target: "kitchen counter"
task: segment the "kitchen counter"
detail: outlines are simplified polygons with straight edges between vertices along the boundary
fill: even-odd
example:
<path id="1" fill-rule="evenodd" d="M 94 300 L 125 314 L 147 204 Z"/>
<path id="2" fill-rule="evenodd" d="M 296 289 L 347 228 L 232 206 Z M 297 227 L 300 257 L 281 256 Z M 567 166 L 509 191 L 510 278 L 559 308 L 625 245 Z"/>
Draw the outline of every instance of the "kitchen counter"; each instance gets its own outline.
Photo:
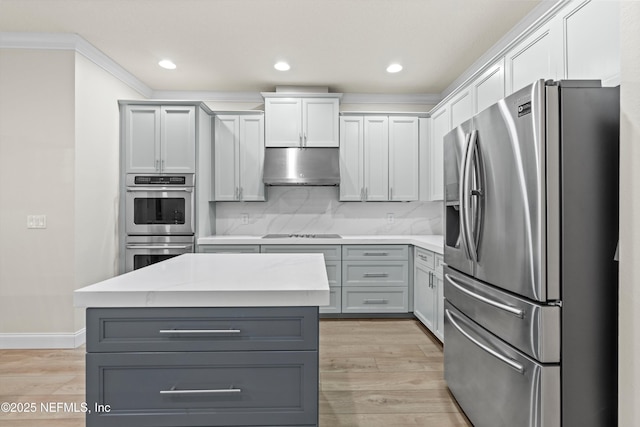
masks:
<path id="1" fill-rule="evenodd" d="M 225 235 L 215 235 L 213 236 L 198 238 L 197 245 L 240 245 L 244 244 L 249 245 L 290 245 L 294 244 L 307 245 L 317 244 L 318 245 L 325 245 L 329 244 L 338 245 L 379 244 L 407 244 L 412 245 L 441 254 L 443 254 L 443 235 L 341 235 L 341 238 L 304 238 L 300 237 L 282 238 L 274 238 L 266 239 L 261 236 Z"/>
<path id="2" fill-rule="evenodd" d="M 227 307 L 322 306 L 329 303 L 329 287 L 323 256 L 319 254 L 245 254 L 241 256 L 233 254 L 185 254 L 74 291 L 74 303 L 75 307 Z"/>

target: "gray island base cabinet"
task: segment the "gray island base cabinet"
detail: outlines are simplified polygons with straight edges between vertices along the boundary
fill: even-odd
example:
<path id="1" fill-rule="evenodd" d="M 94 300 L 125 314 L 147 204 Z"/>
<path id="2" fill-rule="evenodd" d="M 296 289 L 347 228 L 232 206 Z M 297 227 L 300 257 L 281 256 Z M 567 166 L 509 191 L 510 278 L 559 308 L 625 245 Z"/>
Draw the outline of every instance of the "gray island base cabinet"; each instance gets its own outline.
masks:
<path id="1" fill-rule="evenodd" d="M 109 411 L 87 413 L 86 427 L 271 426 L 318 426 L 318 306 L 300 307 L 197 307 L 181 308 L 167 307 L 87 308 L 86 394 L 89 408 L 96 404 Z"/>

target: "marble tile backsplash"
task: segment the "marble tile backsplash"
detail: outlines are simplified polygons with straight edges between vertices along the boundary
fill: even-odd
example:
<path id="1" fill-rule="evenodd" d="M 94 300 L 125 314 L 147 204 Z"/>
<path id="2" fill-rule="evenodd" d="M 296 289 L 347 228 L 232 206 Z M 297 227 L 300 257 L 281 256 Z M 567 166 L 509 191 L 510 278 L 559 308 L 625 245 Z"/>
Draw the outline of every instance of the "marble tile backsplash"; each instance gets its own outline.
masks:
<path id="1" fill-rule="evenodd" d="M 267 202 L 216 202 L 216 235 L 261 235 L 271 233 L 333 233 L 349 235 L 399 235 L 422 234 L 442 234 L 442 202 L 339 202 L 339 187 L 267 187 Z M 243 216 L 246 217 L 247 224 L 243 224 Z M 388 219 L 391 214 L 393 219 Z"/>

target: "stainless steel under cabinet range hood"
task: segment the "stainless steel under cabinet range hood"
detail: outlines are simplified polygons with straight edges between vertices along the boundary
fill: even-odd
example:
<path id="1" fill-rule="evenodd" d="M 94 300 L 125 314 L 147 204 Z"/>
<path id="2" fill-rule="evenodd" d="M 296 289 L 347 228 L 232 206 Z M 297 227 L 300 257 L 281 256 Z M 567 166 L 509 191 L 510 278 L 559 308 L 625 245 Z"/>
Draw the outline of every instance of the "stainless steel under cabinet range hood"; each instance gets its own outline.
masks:
<path id="1" fill-rule="evenodd" d="M 334 186 L 340 184 L 339 159 L 339 148 L 305 148 L 292 147 L 288 148 L 265 148 L 263 181 L 267 185 L 300 185 L 323 186 Z"/>

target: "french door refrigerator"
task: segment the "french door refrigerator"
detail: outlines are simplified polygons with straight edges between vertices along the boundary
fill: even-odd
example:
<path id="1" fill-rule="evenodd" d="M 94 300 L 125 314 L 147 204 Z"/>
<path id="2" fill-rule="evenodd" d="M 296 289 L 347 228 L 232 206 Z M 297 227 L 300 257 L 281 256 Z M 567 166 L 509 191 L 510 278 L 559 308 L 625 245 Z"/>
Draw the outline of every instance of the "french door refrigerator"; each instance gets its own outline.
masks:
<path id="1" fill-rule="evenodd" d="M 445 210 L 445 345 L 445 381 L 461 407 L 475 427 L 615 426 L 617 419 L 617 267 L 614 257 L 618 235 L 619 88 L 602 88 L 599 81 L 539 81 L 510 95 L 449 132 L 444 138 Z"/>

